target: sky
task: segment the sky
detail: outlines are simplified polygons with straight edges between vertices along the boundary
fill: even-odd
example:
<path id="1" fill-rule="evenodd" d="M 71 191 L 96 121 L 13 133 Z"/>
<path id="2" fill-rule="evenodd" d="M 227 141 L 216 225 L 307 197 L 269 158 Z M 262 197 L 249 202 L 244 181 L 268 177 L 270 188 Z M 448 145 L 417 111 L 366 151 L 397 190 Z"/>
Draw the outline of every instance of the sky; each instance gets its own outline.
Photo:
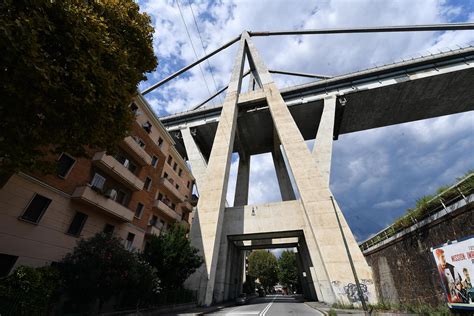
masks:
<path id="1" fill-rule="evenodd" d="M 417 199 L 424 195 L 433 193 L 440 186 L 451 183 L 474 167 L 474 112 L 470 112 L 342 135 L 334 142 L 331 175 L 331 188 L 357 240 L 362 241 L 388 225 L 415 205 Z M 261 1 L 139 0 L 140 9 L 151 16 L 154 29 L 154 49 L 160 64 L 139 87 L 140 91 L 239 35 L 243 31 L 297 30 L 304 29 L 468 22 L 474 22 L 474 0 L 440 1 L 407 0 L 387 1 L 285 1 L 281 0 Z M 466 46 L 474 45 L 474 31 L 289 36 L 252 39 L 269 69 L 307 72 L 333 76 Z M 159 117 L 188 110 L 228 83 L 237 45 L 233 45 L 204 63 L 146 95 L 146 99 Z M 281 200 L 270 153 L 251 157 L 249 205 Z M 232 205 L 239 156 L 233 156 L 227 197 L 227 201 Z M 273 75 L 278 87 L 291 86 L 309 81 L 296 77 Z M 214 102 L 220 103 L 224 96 L 219 96 Z"/>

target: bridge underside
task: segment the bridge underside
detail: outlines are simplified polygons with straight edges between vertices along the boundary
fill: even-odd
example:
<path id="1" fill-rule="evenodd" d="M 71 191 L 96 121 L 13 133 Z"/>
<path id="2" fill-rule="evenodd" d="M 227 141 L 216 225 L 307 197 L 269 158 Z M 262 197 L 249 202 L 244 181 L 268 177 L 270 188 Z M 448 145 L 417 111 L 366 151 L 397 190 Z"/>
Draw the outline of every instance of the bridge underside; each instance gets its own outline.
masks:
<path id="1" fill-rule="evenodd" d="M 408 75 L 404 74 L 390 79 L 391 82 L 380 82 L 376 81 L 365 86 L 351 89 L 343 95 L 347 102 L 344 106 L 337 102 L 334 130 L 334 139 L 343 134 L 436 117 L 474 110 L 474 90 L 472 86 L 474 79 L 474 68 L 469 68 L 442 73 L 442 69 L 435 68 Z M 266 101 L 262 98 L 254 98 L 249 102 L 243 93 L 240 99 L 237 129 L 237 136 L 233 147 L 234 152 L 239 152 L 243 149 L 250 155 L 265 153 L 271 151 L 273 147 L 273 122 Z M 323 95 L 305 99 L 299 98 L 294 93 L 285 98 L 291 113 L 301 133 L 305 140 L 314 139 L 317 132 L 323 107 Z M 213 108 L 211 118 L 182 118 L 189 121 L 198 120 L 195 124 L 188 124 L 194 128 L 194 137 L 202 153 L 207 160 L 210 154 L 217 127 L 220 108 Z M 178 126 L 183 123 L 170 118 L 164 118 L 163 123 L 169 127 L 176 142 L 178 150 L 184 157 L 188 157 L 179 129 L 173 132 L 174 126 Z M 244 143 L 245 148 L 241 148 Z"/>

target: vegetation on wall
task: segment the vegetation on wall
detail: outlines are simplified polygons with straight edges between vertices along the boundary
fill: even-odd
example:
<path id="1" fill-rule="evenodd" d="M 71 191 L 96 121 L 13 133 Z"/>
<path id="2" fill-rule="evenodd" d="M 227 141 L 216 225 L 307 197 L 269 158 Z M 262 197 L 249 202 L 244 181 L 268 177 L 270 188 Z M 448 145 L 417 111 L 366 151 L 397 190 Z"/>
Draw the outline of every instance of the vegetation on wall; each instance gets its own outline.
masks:
<path id="1" fill-rule="evenodd" d="M 86 147 L 113 150 L 127 134 L 133 120 L 128 105 L 135 94 L 138 83 L 145 78 L 144 73 L 154 70 L 157 64 L 152 47 L 153 28 L 149 16 L 140 12 L 138 4 L 131 0 L 116 1 L 110 0 L 75 1 L 71 0 L 52 1 L 48 0 L 5 0 L 0 3 L 0 45 L 2 49 L 0 56 L 0 118 L 0 172 L 3 179 L 15 171 L 52 171 L 54 165 L 43 158 L 65 151 L 75 156 L 86 156 Z"/>
<path id="2" fill-rule="evenodd" d="M 415 208 L 407 209 L 406 213 L 395 221 L 395 222 L 381 233 L 374 236 L 360 245 L 361 249 L 365 249 L 376 243 L 388 238 L 400 231 L 407 228 L 431 215 L 434 212 L 447 205 L 468 195 L 474 193 L 474 170 L 469 170 L 466 174 L 456 179 L 456 184 L 443 186 L 437 189 L 435 195 L 426 195 L 417 200 Z"/>

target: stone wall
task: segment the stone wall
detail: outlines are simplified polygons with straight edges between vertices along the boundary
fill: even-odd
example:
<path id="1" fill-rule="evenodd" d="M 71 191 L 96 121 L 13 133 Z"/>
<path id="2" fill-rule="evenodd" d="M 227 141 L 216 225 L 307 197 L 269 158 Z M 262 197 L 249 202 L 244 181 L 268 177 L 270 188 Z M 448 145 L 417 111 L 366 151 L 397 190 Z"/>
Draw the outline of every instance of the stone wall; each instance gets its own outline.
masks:
<path id="1" fill-rule="evenodd" d="M 397 304 L 428 304 L 434 306 L 446 303 L 444 291 L 441 286 L 438 272 L 430 248 L 437 246 L 451 240 L 456 240 L 474 234 L 474 203 L 472 202 L 431 223 L 380 247 L 376 247 L 364 252 L 367 261 L 373 270 L 373 275 L 379 300 L 381 302 Z"/>

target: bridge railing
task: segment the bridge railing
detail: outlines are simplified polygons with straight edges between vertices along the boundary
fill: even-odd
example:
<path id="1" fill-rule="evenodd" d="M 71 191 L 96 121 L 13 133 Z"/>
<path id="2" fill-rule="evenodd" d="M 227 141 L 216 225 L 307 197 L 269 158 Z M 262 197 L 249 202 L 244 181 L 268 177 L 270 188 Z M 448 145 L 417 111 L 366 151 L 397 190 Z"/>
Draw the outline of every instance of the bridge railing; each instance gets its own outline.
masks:
<path id="1" fill-rule="evenodd" d="M 379 232 L 375 235 L 364 241 L 359 244 L 360 249 L 364 251 L 394 236 L 408 228 L 417 224 L 423 220 L 444 209 L 445 211 L 451 205 L 463 199 L 468 203 L 468 197 L 472 194 L 474 194 L 474 173 L 471 173 L 453 185 L 435 196 L 415 209 L 409 209 L 407 213 L 398 219 L 391 225 Z"/>

